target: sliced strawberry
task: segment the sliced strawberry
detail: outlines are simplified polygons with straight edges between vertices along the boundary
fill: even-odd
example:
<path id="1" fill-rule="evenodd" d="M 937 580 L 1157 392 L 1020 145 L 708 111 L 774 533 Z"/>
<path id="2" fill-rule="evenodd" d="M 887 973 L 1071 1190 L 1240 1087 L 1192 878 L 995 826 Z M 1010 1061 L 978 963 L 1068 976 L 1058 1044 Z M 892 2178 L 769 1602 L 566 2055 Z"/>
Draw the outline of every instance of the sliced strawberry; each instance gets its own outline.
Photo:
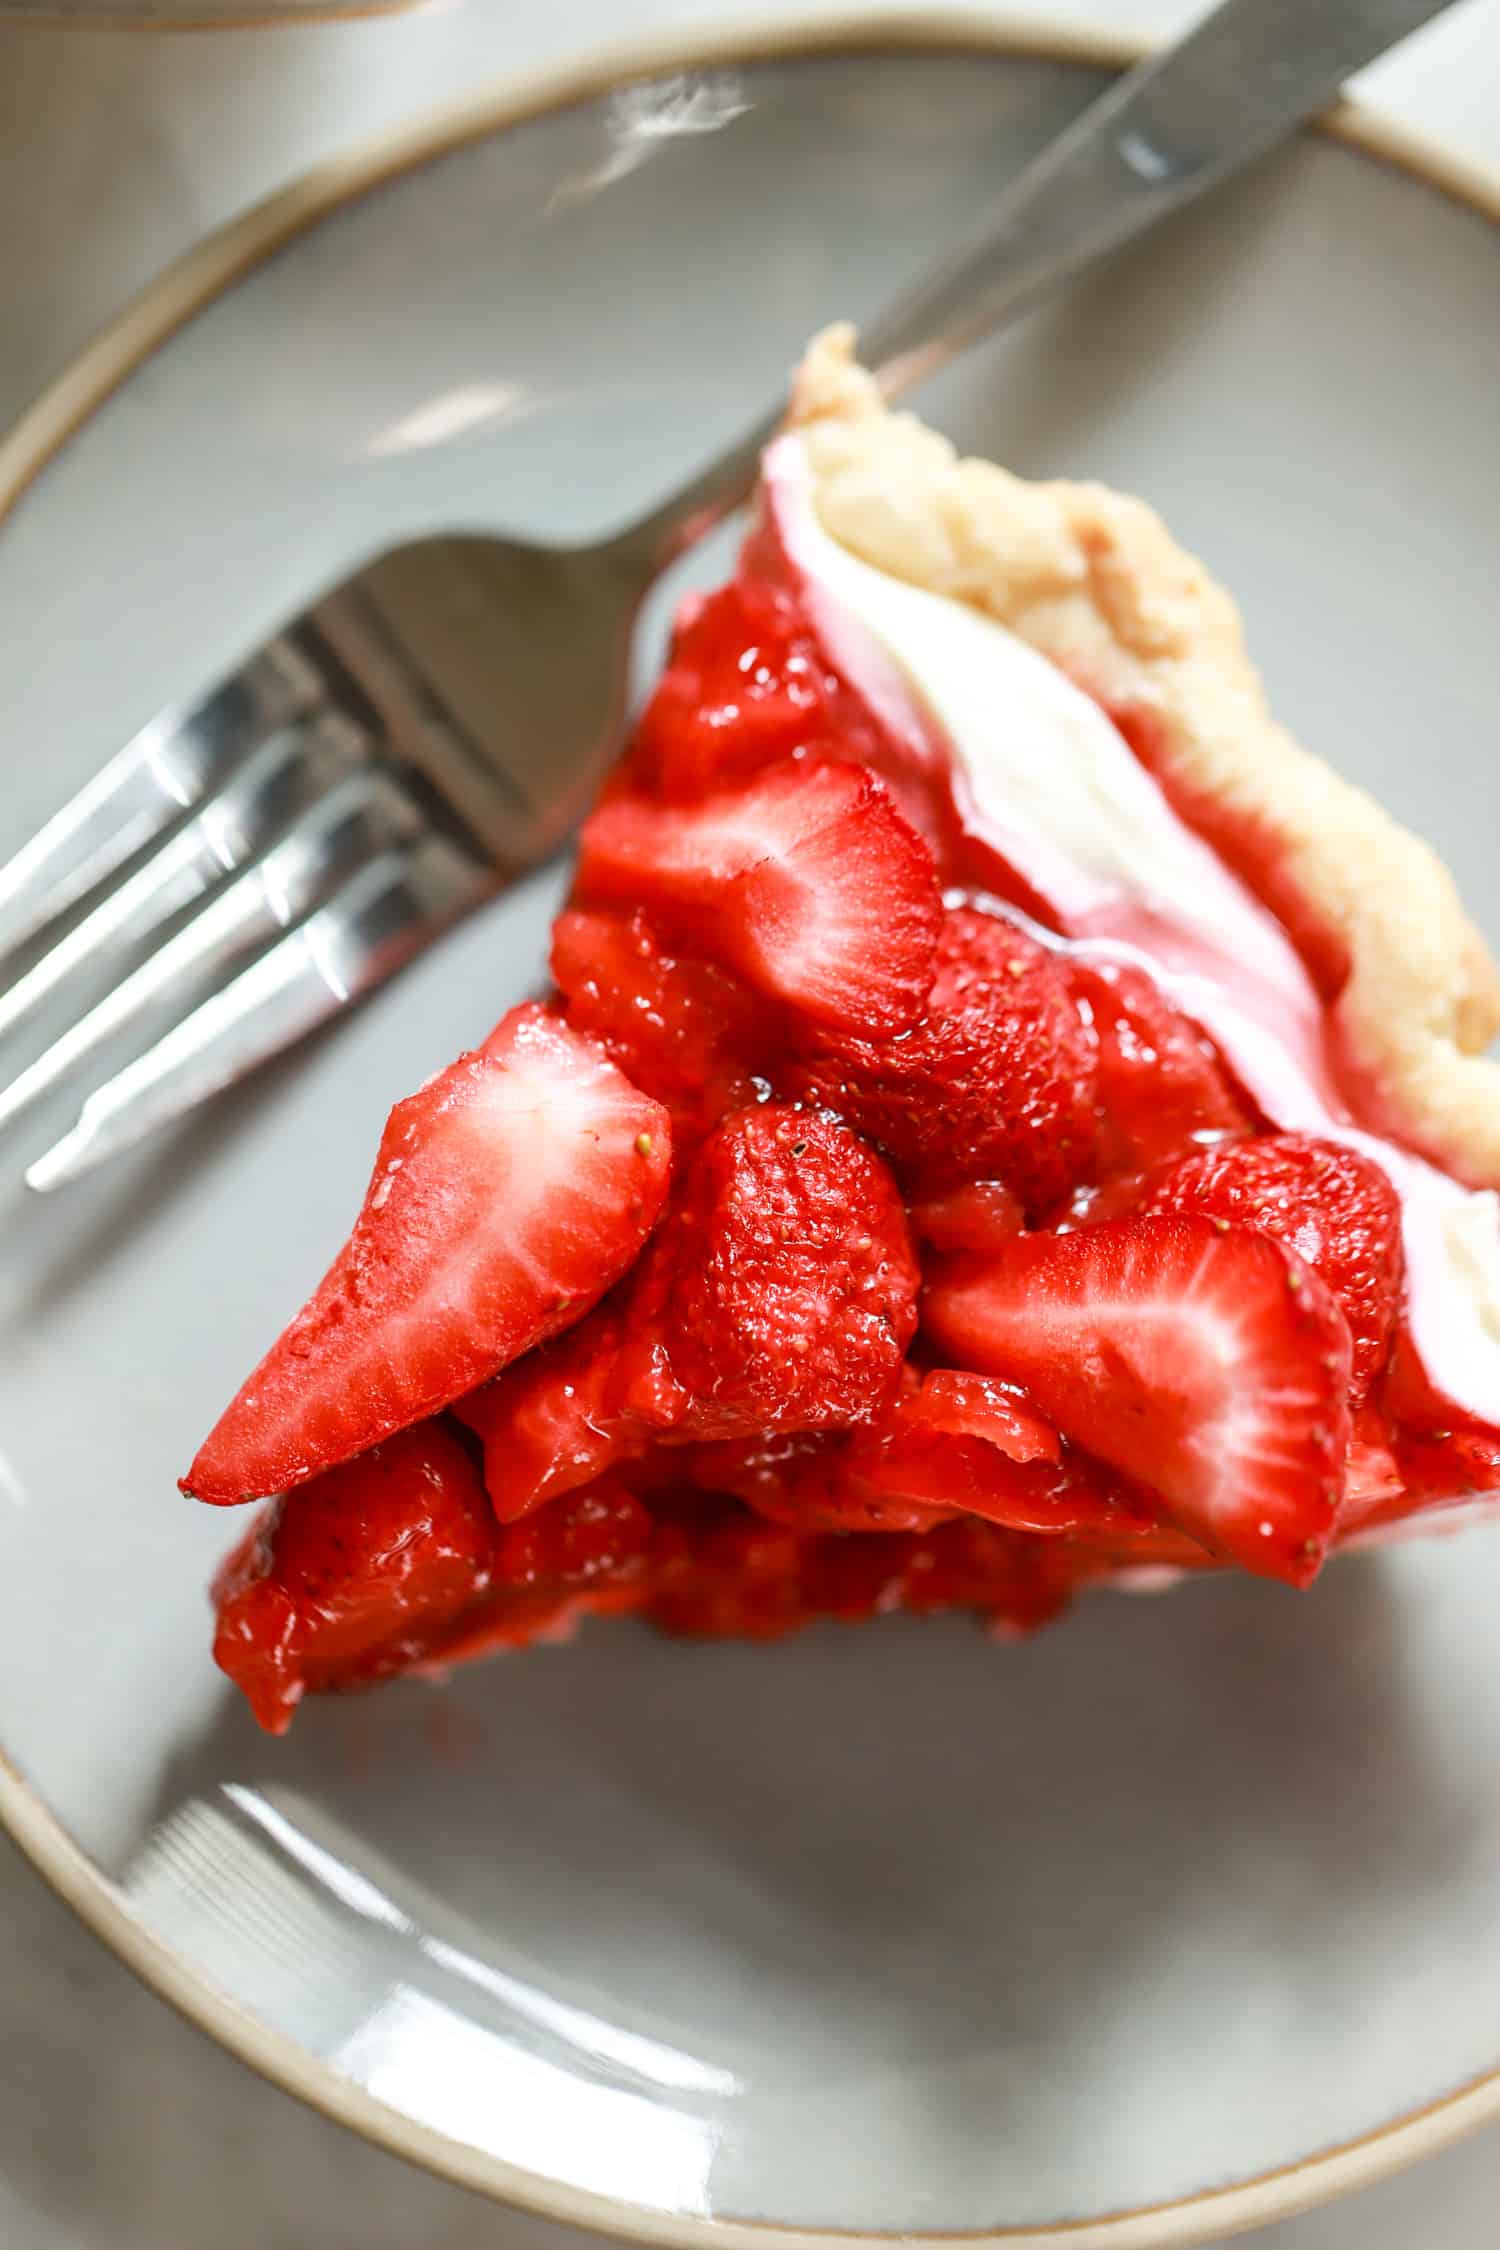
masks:
<path id="1" fill-rule="evenodd" d="M 944 1369 L 927 1372 L 916 1391 L 902 1399 L 896 1413 L 903 1426 L 980 1439 L 1017 1463 L 1058 1460 L 1062 1454 L 1058 1434 L 1016 1392 L 996 1379 L 964 1371 Z"/>
<path id="2" fill-rule="evenodd" d="M 902 1398 L 868 1428 L 820 1436 L 769 1433 L 747 1441 L 696 1446 L 672 1458 L 672 1468 L 697 1487 L 734 1495 L 771 1520 L 804 1532 L 900 1532 L 926 1530 L 965 1512 L 1024 1531 L 1055 1533 L 1082 1527 L 1129 1536 L 1139 1528 L 1136 1515 L 1121 1509 L 1100 1486 L 1100 1475 L 1072 1460 L 1064 1465 L 1058 1436 L 1000 1385 L 981 1377 L 942 1370 L 919 1381 L 912 1375 Z"/>
<path id="3" fill-rule="evenodd" d="M 1358 1151 L 1327 1141 L 1296 1135 L 1268 1135 L 1205 1149 L 1181 1163 L 1157 1183 L 1145 1207 L 1166 1212 L 1198 1212 L 1269 1235 L 1290 1245 L 1330 1289 L 1349 1323 L 1353 1340 L 1352 1400 L 1362 1400 L 1387 1357 L 1403 1287 L 1404 1267 L 1399 1200 L 1386 1173 Z"/>
<path id="4" fill-rule="evenodd" d="M 1255 1130 L 1255 1115 L 1235 1086 L 1211 1041 L 1170 1003 L 1148 974 L 1132 965 L 1074 962 L 1072 988 L 1091 1016 L 1097 1039 L 1097 1089 L 1101 1118 L 1099 1157 L 1103 1174 L 1148 1174 L 1202 1146 L 1208 1137 L 1239 1136 Z"/>
<path id="5" fill-rule="evenodd" d="M 541 1345 L 474 1392 L 453 1403 L 453 1414 L 477 1436 L 484 1447 L 485 1481 L 497 1518 L 509 1524 L 645 1453 L 657 1440 L 687 1442 L 697 1435 L 693 1401 L 671 1366 L 667 1309 L 676 1278 L 671 1264 L 654 1248 L 627 1282 L 572 1330 Z M 716 1426 L 725 1417 L 712 1405 L 703 1418 Z"/>
<path id="6" fill-rule="evenodd" d="M 1112 1579 L 1117 1573 L 1148 1574 L 1158 1584 L 1170 1583 L 1181 1572 L 1223 1569 L 1225 1560 L 1171 1524 L 1150 1521 L 1143 1514 L 1127 1522 L 1117 1517 L 1109 1523 L 1080 1527 L 1058 1543 L 1066 1552 L 1066 1567 L 1074 1583 L 1080 1585 Z"/>
<path id="7" fill-rule="evenodd" d="M 1296 1254 L 1265 1236 L 1196 1216 L 1131 1218 L 1060 1236 L 1025 1236 L 987 1260 L 963 1261 L 932 1284 L 925 1309 L 927 1329 L 947 1357 L 1021 1384 L 1062 1434 L 1158 1497 L 1164 1511 L 1190 1535 L 1255 1572 L 1305 1585 L 1321 1565 L 1336 1511 L 1349 1428 L 1348 1391 L 1352 1349 L 1347 1324 L 1332 1295 Z"/>
<path id="8" fill-rule="evenodd" d="M 477 1472 L 458 1439 L 435 1420 L 400 1434 L 270 1506 L 221 1571 L 214 1590 L 218 1619 L 214 1658 L 246 1696 L 262 1728 L 283 1734 L 304 1692 L 405 1669 L 435 1633 L 483 1597 L 490 1583 L 497 1536 Z"/>
<path id="9" fill-rule="evenodd" d="M 929 1372 L 869 1431 L 853 1440 L 850 1476 L 865 1492 L 946 1507 L 952 1512 L 977 1516 L 1019 1531 L 1052 1534 L 1080 1530 L 1133 1532 L 1141 1512 L 1122 1501 L 1108 1472 L 1062 1445 L 1057 1433 L 1015 1391 L 993 1378 L 947 1369 Z"/>
<path id="10" fill-rule="evenodd" d="M 1126 1533 L 1135 1526 L 1139 1512 L 1116 1510 L 1098 1480 L 1105 1472 L 1077 1468 L 1074 1461 L 1018 1463 L 982 1438 L 913 1426 L 885 1434 L 876 1455 L 876 1440 L 861 1447 L 862 1490 L 887 1501 L 942 1509 L 949 1515 L 979 1518 L 1021 1532 L 1053 1535 L 1084 1528 L 1113 1527 L 1117 1519 Z"/>
<path id="11" fill-rule="evenodd" d="M 560 915 L 553 929 L 552 972 L 565 997 L 568 1022 L 597 1039 L 631 1082 L 669 1109 L 678 1157 L 729 1112 L 757 1099 L 756 1072 L 778 1045 L 778 1012 L 728 971 L 665 947 L 644 916 L 571 910 Z"/>
<path id="12" fill-rule="evenodd" d="M 844 763 L 779 767 L 742 789 L 684 808 L 619 793 L 601 805 L 583 829 L 578 894 L 585 903 L 644 905 L 755 985 L 818 1021 L 893 1035 L 915 1022 L 930 983 L 941 908 L 933 857 L 880 782 L 862 768 Z"/>
<path id="13" fill-rule="evenodd" d="M 393 1110 L 381 1140 L 372 1181 L 352 1235 L 312 1299 L 277 1342 L 210 1434 L 182 1487 L 199 1498 L 225 1504 L 288 1489 L 450 1403 L 535 1343 L 575 1319 L 632 1263 L 666 1196 L 671 1133 L 665 1111 L 630 1085 L 599 1047 L 533 1005 L 510 1012 L 481 1052 L 466 1055 Z"/>
<path id="14" fill-rule="evenodd" d="M 808 1098 L 835 1110 L 889 1155 L 922 1191 L 968 1179 L 998 1179 L 1030 1210 L 1047 1213 L 1092 1166 L 1096 1131 L 1093 1036 L 1073 1000 L 1066 972 L 1054 956 L 1015 924 L 999 916 L 964 909 L 948 912 L 940 931 L 925 1019 L 903 1037 L 886 1041 L 861 1032 L 826 1035 L 810 1044 L 793 1085 Z"/>

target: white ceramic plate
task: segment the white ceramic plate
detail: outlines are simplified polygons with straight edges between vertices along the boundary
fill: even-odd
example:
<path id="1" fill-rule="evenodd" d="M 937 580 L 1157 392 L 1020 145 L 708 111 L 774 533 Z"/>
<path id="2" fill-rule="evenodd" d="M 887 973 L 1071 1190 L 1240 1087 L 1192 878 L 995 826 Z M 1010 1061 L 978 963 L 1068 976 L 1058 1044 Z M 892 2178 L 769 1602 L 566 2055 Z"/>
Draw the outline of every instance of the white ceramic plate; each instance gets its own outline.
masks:
<path id="1" fill-rule="evenodd" d="M 227 2043 L 328 2110 L 440 2170 L 563 2217 L 663 2241 L 760 2243 L 766 2231 L 1001 2235 L 1081 2249 L 1195 2241 L 1358 2183 L 1500 2109 L 1500 1539 L 1480 1532 L 1338 1567 L 1305 1599 L 1260 1584 L 1205 1584 L 1158 1603 L 1099 1597 L 1035 1645 L 1001 1650 L 957 1622 L 822 1630 L 781 1651 L 671 1644 L 622 1626 L 428 1687 L 309 1707 L 285 1744 L 261 1739 L 210 1665 L 203 1583 L 233 1526 L 172 1487 L 206 1421 L 343 1235 L 383 1110 L 532 984 L 558 882 L 531 882 L 333 1035 L 178 1137 L 54 1202 L 28 1206 L 14 1182 L 60 1109 L 7 1147 L 0 1199 L 0 1810 L 47 1875 L 133 1964 Z M 1099 88 L 1099 56 L 928 25 L 850 51 L 813 31 L 541 92 L 503 93 L 301 188 L 197 254 L 84 359 L 0 452 L 0 722 L 5 852 L 163 700 L 190 691 L 349 561 L 402 532 L 463 523 L 569 536 L 617 523 L 747 421 L 824 318 L 868 308 L 962 228 L 980 199 Z M 1032 472 L 1096 473 L 1148 493 L 1237 590 L 1282 713 L 1441 845 L 1495 934 L 1493 526 L 1500 521 L 1500 207 L 1364 147 L 1322 136 L 949 376 L 922 404 L 961 440 Z"/>

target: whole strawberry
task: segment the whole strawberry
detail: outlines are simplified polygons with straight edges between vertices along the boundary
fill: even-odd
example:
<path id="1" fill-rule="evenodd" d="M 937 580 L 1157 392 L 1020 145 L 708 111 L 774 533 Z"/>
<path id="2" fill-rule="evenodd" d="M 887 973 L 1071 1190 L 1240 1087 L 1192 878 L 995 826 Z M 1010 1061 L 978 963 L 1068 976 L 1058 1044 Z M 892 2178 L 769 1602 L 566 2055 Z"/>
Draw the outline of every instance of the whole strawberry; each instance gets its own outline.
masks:
<path id="1" fill-rule="evenodd" d="M 810 1428 L 862 1422 L 890 1396 L 916 1324 L 917 1265 L 895 1182 L 877 1156 L 843 1125 L 787 1104 L 743 1111 L 727 1121 L 699 1152 L 680 1204 L 669 1215 L 650 1257 L 666 1280 L 661 1316 L 672 1372 L 693 1402 L 692 1419 L 703 1436 L 747 1428 Z"/>
<path id="2" fill-rule="evenodd" d="M 825 1036 L 808 1045 L 794 1083 L 809 1098 L 835 1111 L 888 1154 L 920 1193 L 976 1179 L 999 1181 L 1032 1213 L 1048 1213 L 1093 1166 L 1096 1133 L 1094 1041 L 1072 998 L 1066 972 L 1040 943 L 1004 917 L 959 908 L 946 915 L 938 940 L 934 976 L 923 1019 L 900 1039 L 881 1040 L 860 1032 Z"/>

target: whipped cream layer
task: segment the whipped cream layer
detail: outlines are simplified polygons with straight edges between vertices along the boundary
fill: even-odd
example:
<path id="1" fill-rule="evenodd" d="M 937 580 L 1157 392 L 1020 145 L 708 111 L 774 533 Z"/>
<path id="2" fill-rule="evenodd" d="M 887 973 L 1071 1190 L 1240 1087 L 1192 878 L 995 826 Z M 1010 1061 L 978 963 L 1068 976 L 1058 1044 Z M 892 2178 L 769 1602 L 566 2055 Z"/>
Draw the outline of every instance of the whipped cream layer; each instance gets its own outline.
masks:
<path id="1" fill-rule="evenodd" d="M 1084 958 L 1137 963 L 1212 1037 L 1264 1115 L 1281 1131 L 1314 1134 L 1358 1148 L 1386 1171 L 1401 1202 L 1411 1338 L 1434 1387 L 1468 1415 L 1500 1425 L 1500 1197 L 1469 1191 L 1425 1160 L 1356 1125 L 1328 1070 L 1323 1008 L 1303 961 L 1273 916 L 1175 812 L 1105 712 L 1017 634 L 963 602 L 899 581 L 853 555 L 821 527 L 802 440 L 794 432 L 774 440 L 762 464 L 767 517 L 830 658 L 890 730 L 925 764 L 934 727 L 952 756 L 962 818 L 1052 907 L 1070 947 Z"/>

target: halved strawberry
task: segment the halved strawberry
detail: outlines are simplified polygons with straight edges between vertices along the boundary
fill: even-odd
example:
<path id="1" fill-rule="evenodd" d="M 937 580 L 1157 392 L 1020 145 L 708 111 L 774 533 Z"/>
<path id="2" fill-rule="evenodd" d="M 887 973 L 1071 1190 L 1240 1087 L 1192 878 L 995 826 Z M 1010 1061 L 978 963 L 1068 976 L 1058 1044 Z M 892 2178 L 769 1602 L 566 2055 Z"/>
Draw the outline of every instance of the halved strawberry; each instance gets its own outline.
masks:
<path id="1" fill-rule="evenodd" d="M 752 982 L 815 1020 L 891 1035 L 915 1022 L 931 982 L 941 906 L 933 857 L 880 782 L 862 767 L 839 763 L 778 767 L 744 788 L 688 806 L 666 806 L 622 792 L 603 802 L 582 831 L 578 887 L 581 901 L 641 906 L 664 918 Z"/>
<path id="2" fill-rule="evenodd" d="M 924 1020 L 900 1039 L 878 1039 L 863 1032 L 830 1034 L 808 1042 L 791 1084 L 806 1097 L 834 1110 L 888 1154 L 920 1191 L 969 1179 L 1000 1179 L 1028 1209 L 1046 1213 L 1091 1169 L 1096 1134 L 1094 1040 L 1073 999 L 1064 967 L 1022 928 L 1001 916 L 957 908 L 946 915 L 938 941 Z"/>
<path id="3" fill-rule="evenodd" d="M 894 1418 L 903 1426 L 980 1439 L 1019 1464 L 1040 1460 L 1057 1461 L 1062 1453 L 1057 1433 L 1012 1390 L 997 1379 L 962 1370 L 940 1369 L 925 1373 L 917 1389 L 901 1399 Z"/>
<path id="4" fill-rule="evenodd" d="M 479 1053 L 466 1054 L 391 1112 L 355 1230 L 317 1291 L 233 1400 L 195 1460 L 182 1488 L 200 1499 L 226 1504 L 289 1489 L 448 1404 L 544 1337 L 573 1322 L 632 1262 L 661 1210 L 671 1161 L 667 1113 L 628 1083 L 599 1047 L 535 1005 L 512 1010 Z"/>
<path id="5" fill-rule="evenodd" d="M 284 1733 L 304 1692 L 406 1668 L 434 1633 L 483 1597 L 489 1587 L 497 1534 L 476 1469 L 460 1441 L 437 1420 L 406 1431 L 270 1506 L 221 1570 L 213 1591 L 218 1617 L 214 1659 L 245 1695 L 263 1729 Z"/>
<path id="6" fill-rule="evenodd" d="M 947 1358 L 1020 1383 L 1057 1430 L 1158 1498 L 1165 1513 L 1191 1536 L 1255 1572 L 1306 1585 L 1321 1565 L 1337 1507 L 1349 1427 L 1350 1336 L 1347 1323 L 1328 1289 L 1292 1251 L 1264 1236 L 1198 1216 L 1130 1218 L 1059 1236 L 1027 1235 L 987 1260 L 963 1260 L 935 1279 L 926 1301 L 925 1325 Z"/>
<path id="7" fill-rule="evenodd" d="M 1298 1135 L 1266 1135 L 1206 1149 L 1180 1163 L 1154 1186 L 1145 1208 L 1166 1212 L 1200 1212 L 1287 1242 L 1329 1287 L 1349 1322 L 1353 1341 L 1352 1400 L 1358 1405 L 1388 1356 L 1404 1279 L 1400 1202 L 1387 1174 L 1360 1152 L 1337 1143 Z"/>

